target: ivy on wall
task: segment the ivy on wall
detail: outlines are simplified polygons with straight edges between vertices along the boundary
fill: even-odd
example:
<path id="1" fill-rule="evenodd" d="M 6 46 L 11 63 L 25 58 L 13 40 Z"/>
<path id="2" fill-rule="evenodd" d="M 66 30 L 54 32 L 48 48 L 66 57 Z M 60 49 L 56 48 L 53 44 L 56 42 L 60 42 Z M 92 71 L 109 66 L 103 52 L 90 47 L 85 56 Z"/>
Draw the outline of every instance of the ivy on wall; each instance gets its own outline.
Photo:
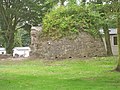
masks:
<path id="1" fill-rule="evenodd" d="M 43 19 L 43 31 L 44 35 L 45 35 L 54 39 L 57 39 L 62 37 L 74 35 L 74 34 L 76 35 L 80 33 L 78 32 L 84 31 L 89 33 L 94 36 L 98 36 L 99 32 L 98 30 L 100 23 L 100 17 L 99 13 L 94 12 L 90 11 L 91 10 L 86 7 L 80 6 L 61 6 L 58 8 L 53 10 L 49 13 L 47 13 Z"/>

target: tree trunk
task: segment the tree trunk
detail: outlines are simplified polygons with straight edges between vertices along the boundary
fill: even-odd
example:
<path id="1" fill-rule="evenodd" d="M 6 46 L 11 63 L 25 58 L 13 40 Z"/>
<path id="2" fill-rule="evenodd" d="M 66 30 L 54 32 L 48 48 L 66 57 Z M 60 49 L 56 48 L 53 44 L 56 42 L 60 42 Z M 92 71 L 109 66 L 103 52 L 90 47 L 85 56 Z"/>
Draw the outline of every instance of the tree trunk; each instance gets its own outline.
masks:
<path id="1" fill-rule="evenodd" d="M 105 36 L 105 40 L 107 53 L 108 56 L 112 56 L 113 55 L 111 47 L 110 37 L 109 33 L 109 29 L 107 24 L 104 24 L 103 27 L 104 32 Z"/>
<path id="2" fill-rule="evenodd" d="M 9 32 L 9 33 L 6 34 L 7 40 L 7 44 L 6 42 L 7 46 L 6 44 L 6 50 L 8 54 L 12 54 L 12 50 L 14 46 L 14 32 L 16 31 L 11 29 Z"/>
<path id="3" fill-rule="evenodd" d="M 117 38 L 118 42 L 118 64 L 116 68 L 117 69 L 115 70 L 120 72 L 120 17 L 118 17 L 117 22 L 117 36 L 118 40 Z"/>

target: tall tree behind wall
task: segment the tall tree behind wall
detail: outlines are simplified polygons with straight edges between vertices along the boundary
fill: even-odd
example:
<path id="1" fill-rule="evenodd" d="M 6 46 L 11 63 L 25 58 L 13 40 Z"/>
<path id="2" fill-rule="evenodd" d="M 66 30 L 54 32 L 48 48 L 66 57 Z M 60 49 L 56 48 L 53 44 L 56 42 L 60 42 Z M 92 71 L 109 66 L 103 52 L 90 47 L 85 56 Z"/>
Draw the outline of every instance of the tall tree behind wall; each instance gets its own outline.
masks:
<path id="1" fill-rule="evenodd" d="M 117 0 L 113 1 L 113 8 L 115 8 L 115 10 L 117 18 L 117 32 L 118 40 L 117 38 L 118 42 L 118 55 L 119 59 L 118 60 L 118 66 L 117 64 L 116 70 L 120 72 L 120 0 Z"/>
<path id="2" fill-rule="evenodd" d="M 105 23 L 103 23 L 103 29 L 105 37 L 105 40 L 107 53 L 108 56 L 112 56 L 113 55 L 112 51 L 110 38 L 109 29 L 108 22 L 106 22 L 107 17 L 106 19 L 107 16 L 106 14 L 107 10 L 103 10 L 107 8 L 105 8 L 101 8 L 103 9 L 102 12 L 99 13 L 104 13 L 104 15 L 102 14 L 103 19 L 104 17 Z M 102 0 L 97 0 L 97 4 L 102 4 L 103 6 Z"/>
<path id="3" fill-rule="evenodd" d="M 103 24 L 103 29 L 105 37 L 105 40 L 107 53 L 108 56 L 112 56 L 113 55 L 111 46 L 110 37 L 108 24 Z"/>
<path id="4" fill-rule="evenodd" d="M 105 40 L 106 47 L 107 53 L 108 56 L 112 56 L 113 55 L 111 45 L 110 39 L 109 28 L 108 23 L 109 22 L 108 19 L 109 14 L 108 16 L 107 11 L 108 13 L 107 8 L 104 8 L 103 1 L 104 0 L 93 0 L 92 3 L 94 4 L 98 4 L 99 8 L 98 6 L 99 9 L 97 9 L 101 15 L 102 27 L 104 32 Z"/>
<path id="5" fill-rule="evenodd" d="M 117 34 L 118 48 L 118 63 L 116 68 L 114 69 L 119 72 L 120 72 L 120 0 L 104 0 L 106 3 L 107 1 L 106 6 L 107 8 L 108 6 L 108 10 L 107 10 L 110 15 L 113 15 L 116 20 L 117 28 Z"/>

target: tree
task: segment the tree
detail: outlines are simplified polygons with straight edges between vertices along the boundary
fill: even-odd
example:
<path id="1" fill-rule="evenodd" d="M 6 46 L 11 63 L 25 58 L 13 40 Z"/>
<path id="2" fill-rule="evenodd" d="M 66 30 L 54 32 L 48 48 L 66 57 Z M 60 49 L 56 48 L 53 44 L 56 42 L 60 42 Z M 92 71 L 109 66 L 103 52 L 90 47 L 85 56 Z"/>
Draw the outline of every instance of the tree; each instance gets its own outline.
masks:
<path id="1" fill-rule="evenodd" d="M 120 0 L 103 0 L 106 1 L 106 6 L 108 9 L 106 10 L 110 11 L 108 13 L 113 16 L 115 17 L 113 18 L 117 20 L 116 21 L 117 26 L 116 24 L 117 28 L 117 34 L 118 48 L 118 62 L 117 66 L 115 70 L 120 72 Z"/>
<path id="2" fill-rule="evenodd" d="M 102 0 L 93 0 L 90 5 L 94 5 L 92 6 L 92 10 L 96 11 L 94 12 L 99 11 L 101 18 L 101 27 L 103 28 L 105 39 L 106 46 L 107 54 L 108 56 L 112 56 L 113 55 L 112 52 L 111 44 L 110 39 L 109 28 L 109 24 L 110 20 L 109 19 L 110 15 L 106 13 L 108 12 L 107 8 L 105 8 L 105 6 L 103 4 Z"/>
<path id="3" fill-rule="evenodd" d="M 5 42 L 5 46 L 8 53 L 11 53 L 12 51 L 13 46 L 14 48 L 15 32 L 17 32 L 17 27 L 24 24 L 24 23 L 28 22 L 34 25 L 36 25 L 41 22 L 42 22 L 42 18 L 47 10 L 48 10 L 48 8 L 52 6 L 51 3 L 46 3 L 47 0 L 0 0 L 0 18 L 2 21 L 0 25 L 1 25 L 1 28 L 2 34 L 4 38 Z"/>
<path id="4" fill-rule="evenodd" d="M 97 0 L 97 4 L 101 4 L 102 6 L 102 10 L 100 11 L 101 17 L 102 17 L 104 22 L 103 23 L 103 27 L 102 25 L 105 37 L 105 40 L 107 53 L 108 56 L 112 56 L 113 55 L 111 45 L 110 38 L 109 29 L 108 22 L 109 24 L 108 17 L 110 15 L 107 14 L 107 10 L 108 9 L 104 8 L 103 2 L 102 4 L 102 0 Z"/>
<path id="5" fill-rule="evenodd" d="M 116 70 L 120 72 L 120 16 L 118 14 L 117 19 L 117 29 L 118 41 L 118 52 L 119 50 L 118 55 L 119 59 L 118 60 L 118 64 L 116 68 Z"/>
<path id="6" fill-rule="evenodd" d="M 116 70 L 120 72 L 120 1 L 119 0 L 115 0 L 113 3 L 113 9 L 116 5 L 116 10 L 115 10 L 117 18 L 117 30 L 118 44 L 118 55 L 119 59 L 118 60 L 118 64 L 116 68 Z M 115 5 L 115 6 L 114 7 L 114 5 Z"/>
<path id="7" fill-rule="evenodd" d="M 107 53 L 108 56 L 112 56 L 113 55 L 111 46 L 110 37 L 108 24 L 103 23 L 105 24 L 103 24 L 103 29 L 105 37 L 105 40 Z"/>

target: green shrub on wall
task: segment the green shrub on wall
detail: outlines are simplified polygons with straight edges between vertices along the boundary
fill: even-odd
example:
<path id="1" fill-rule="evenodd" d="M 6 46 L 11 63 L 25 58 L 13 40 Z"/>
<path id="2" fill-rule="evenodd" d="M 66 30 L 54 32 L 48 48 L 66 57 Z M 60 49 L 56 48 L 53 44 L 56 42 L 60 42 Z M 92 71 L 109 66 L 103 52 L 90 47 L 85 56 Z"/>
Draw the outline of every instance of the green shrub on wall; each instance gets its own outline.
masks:
<path id="1" fill-rule="evenodd" d="M 95 14 L 88 9 L 84 7 L 78 6 L 74 6 L 68 7 L 62 6 L 58 8 L 51 11 L 50 13 L 46 14 L 46 15 L 43 20 L 43 31 L 44 35 L 45 35 L 54 39 L 56 39 L 66 36 L 70 36 L 74 34 L 78 35 L 80 31 L 84 31 L 88 32 L 93 35 L 96 36 L 98 35 L 98 30 L 97 30 L 99 22 L 99 14 Z"/>

